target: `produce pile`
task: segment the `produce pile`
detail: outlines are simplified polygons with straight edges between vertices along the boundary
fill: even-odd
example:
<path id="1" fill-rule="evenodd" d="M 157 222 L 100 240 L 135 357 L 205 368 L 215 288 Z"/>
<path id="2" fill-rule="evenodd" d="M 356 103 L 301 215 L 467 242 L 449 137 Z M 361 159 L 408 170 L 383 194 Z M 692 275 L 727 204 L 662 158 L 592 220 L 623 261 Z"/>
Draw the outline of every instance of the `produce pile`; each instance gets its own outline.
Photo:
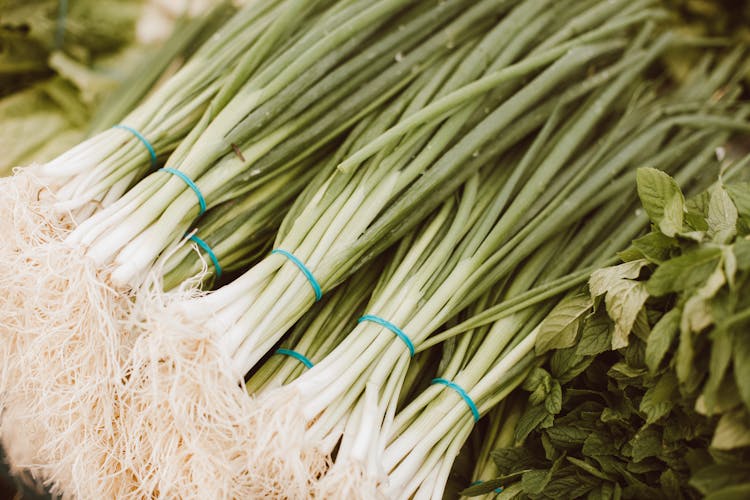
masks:
<path id="1" fill-rule="evenodd" d="M 0 179 L 0 430 L 0 439 L 11 471 L 63 498 L 526 498 L 745 498 L 750 493 L 750 311 L 750 106 L 747 102 L 750 47 L 743 26 L 697 4 L 660 0 L 252 0 L 239 7 L 223 5 L 182 26 L 86 124 L 88 137 L 49 161 L 21 156 L 27 165 Z"/>

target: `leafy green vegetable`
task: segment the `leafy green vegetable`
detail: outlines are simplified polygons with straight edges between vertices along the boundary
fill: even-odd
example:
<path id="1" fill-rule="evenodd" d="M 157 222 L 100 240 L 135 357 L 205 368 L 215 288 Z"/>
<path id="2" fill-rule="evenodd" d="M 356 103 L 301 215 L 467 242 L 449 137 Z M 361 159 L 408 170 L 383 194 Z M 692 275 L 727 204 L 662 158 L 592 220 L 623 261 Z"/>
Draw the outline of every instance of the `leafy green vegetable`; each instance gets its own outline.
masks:
<path id="1" fill-rule="evenodd" d="M 748 185 L 721 180 L 687 200 L 675 180 L 655 169 L 638 169 L 638 193 L 652 224 L 651 232 L 633 241 L 629 249 L 620 255 L 626 262 L 594 271 L 587 285 L 593 301 L 587 302 L 582 290 L 568 295 L 553 310 L 541 329 L 536 353 L 550 356 L 547 363 L 531 372 L 522 387 L 529 392 L 526 408 L 516 428 L 516 447 L 493 451 L 493 456 L 503 457 L 501 470 L 506 488 L 515 487 L 515 498 L 700 498 L 746 498 L 750 490 L 750 341 L 746 331 L 750 320 L 750 250 L 747 225 L 741 222 L 748 214 Z M 480 491 L 475 485 L 467 494 Z"/>

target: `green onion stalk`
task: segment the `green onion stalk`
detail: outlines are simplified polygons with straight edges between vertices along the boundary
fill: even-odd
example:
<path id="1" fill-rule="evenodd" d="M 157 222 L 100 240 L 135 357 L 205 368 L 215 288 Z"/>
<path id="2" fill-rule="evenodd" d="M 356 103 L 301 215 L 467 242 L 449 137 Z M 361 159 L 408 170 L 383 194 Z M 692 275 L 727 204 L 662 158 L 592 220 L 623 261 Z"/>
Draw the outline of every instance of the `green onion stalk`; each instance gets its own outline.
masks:
<path id="1" fill-rule="evenodd" d="M 247 494 L 303 496 L 310 486 L 309 468 L 260 461 L 259 433 L 268 431 L 250 423 L 248 416 L 256 404 L 237 388 L 237 381 L 266 354 L 315 301 L 317 283 L 321 295 L 346 279 L 352 272 L 406 234 L 488 160 L 522 139 L 539 123 L 538 113 L 503 138 L 499 146 L 480 154 L 478 150 L 542 101 L 548 92 L 581 76 L 592 63 L 616 56 L 625 44 L 622 40 L 598 41 L 643 23 L 648 17 L 627 13 L 610 21 L 595 23 L 591 30 L 534 57 L 514 64 L 524 51 L 514 46 L 517 56 L 499 55 L 486 64 L 481 57 L 465 57 L 485 36 L 498 37 L 493 18 L 479 41 L 474 30 L 437 63 L 429 66 L 377 115 L 361 121 L 339 151 L 341 159 L 359 150 L 401 118 L 415 116 L 432 105 L 431 114 L 422 113 L 402 141 L 382 144 L 374 157 L 355 162 L 355 168 L 343 168 L 343 161 L 330 162 L 295 203 L 280 230 L 275 247 L 293 255 L 299 262 L 275 252 L 230 284 L 198 298 L 144 292 L 136 302 L 136 312 L 129 317 L 139 334 L 127 380 L 129 408 L 138 408 L 129 415 L 126 434 L 138 437 L 148 473 L 138 474 L 160 484 L 177 484 L 176 479 L 160 479 L 156 474 L 179 474 L 168 463 L 206 463 L 214 453 L 226 454 L 228 481 Z M 451 40 L 486 17 L 489 3 L 479 2 L 452 21 Z M 517 92 L 508 91 L 504 99 L 489 99 L 487 112 L 481 105 L 487 92 L 503 83 L 517 86 L 529 75 L 539 75 Z M 444 32 L 427 40 L 421 47 L 431 47 L 434 42 L 445 48 Z M 179 386 L 180 407 L 156 395 L 176 393 Z M 151 375 L 155 369 L 162 375 L 157 382 Z M 315 455 L 309 455 L 313 463 L 321 463 Z M 588 81 L 578 91 L 594 86 Z M 247 477 L 255 477 L 254 484 L 247 484 Z M 300 262 L 313 278 L 301 271 Z M 192 425 L 174 425 L 189 420 Z M 402 63 L 411 56 L 405 51 Z M 467 101 L 473 105 L 456 108 Z"/>
<path id="2" fill-rule="evenodd" d="M 349 331 L 351 324 L 364 314 L 364 309 L 371 292 L 383 275 L 388 275 L 397 259 L 387 253 L 354 274 L 351 278 L 317 303 L 298 321 L 279 345 L 278 349 L 254 372 L 245 385 L 249 394 L 258 394 L 287 384 L 298 377 L 305 371 L 324 359 L 343 339 Z"/>
<path id="3" fill-rule="evenodd" d="M 179 286 L 194 286 L 192 278 L 198 277 L 204 290 L 218 283 L 227 282 L 227 276 L 231 276 L 258 262 L 270 251 L 276 233 L 293 200 L 310 181 L 316 172 L 314 164 L 323 160 L 321 154 L 313 156 L 270 180 L 262 179 L 252 191 L 245 193 L 210 210 L 202 217 L 197 220 L 185 235 L 185 240 L 192 244 L 180 245 L 174 249 L 166 251 L 154 266 L 163 276 L 163 289 L 169 290 Z"/>

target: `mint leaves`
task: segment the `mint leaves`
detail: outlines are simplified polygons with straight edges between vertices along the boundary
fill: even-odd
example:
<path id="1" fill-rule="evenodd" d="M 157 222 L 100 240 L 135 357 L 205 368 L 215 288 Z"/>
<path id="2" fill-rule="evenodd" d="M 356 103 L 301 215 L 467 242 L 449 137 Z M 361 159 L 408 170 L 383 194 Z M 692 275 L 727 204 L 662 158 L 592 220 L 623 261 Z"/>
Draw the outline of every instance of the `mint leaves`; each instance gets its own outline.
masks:
<path id="1" fill-rule="evenodd" d="M 528 402 L 515 430 L 515 446 L 495 451 L 506 492 L 502 498 L 695 498 L 730 499 L 750 496 L 750 273 L 750 183 L 716 183 L 698 195 L 687 199 L 669 174 L 644 167 L 637 172 L 638 194 L 651 222 L 652 231 L 634 241 L 620 256 L 624 262 L 592 272 L 588 287 L 562 298 L 542 324 L 536 344 L 537 355 L 547 355 L 546 363 L 530 374 L 522 388 L 527 391 Z M 463 492 L 468 495 L 490 492 L 482 483 Z"/>

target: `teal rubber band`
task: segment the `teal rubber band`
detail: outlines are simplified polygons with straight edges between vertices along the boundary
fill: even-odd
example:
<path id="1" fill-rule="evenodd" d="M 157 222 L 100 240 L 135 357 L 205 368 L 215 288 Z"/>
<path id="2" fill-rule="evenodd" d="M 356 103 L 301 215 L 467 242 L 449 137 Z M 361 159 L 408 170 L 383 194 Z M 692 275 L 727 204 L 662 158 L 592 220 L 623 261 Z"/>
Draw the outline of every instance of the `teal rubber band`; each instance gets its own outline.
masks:
<path id="1" fill-rule="evenodd" d="M 322 298 L 322 289 L 310 270 L 296 257 L 288 251 L 281 249 L 275 249 L 270 253 L 275 254 L 279 254 L 286 257 L 296 265 L 308 280 L 313 289 L 317 302 Z"/>
<path id="2" fill-rule="evenodd" d="M 409 337 L 398 327 L 392 323 L 378 316 L 367 314 L 358 319 L 358 323 L 369 321 L 380 325 L 388 329 L 401 339 L 407 347 L 412 358 L 415 354 L 415 348 Z"/>
<path id="3" fill-rule="evenodd" d="M 289 356 L 299 361 L 309 369 L 313 367 L 313 363 L 306 357 L 300 353 L 293 350 L 280 348 L 275 351 L 275 354 L 277 354 Z"/>
<path id="4" fill-rule="evenodd" d="M 54 46 L 56 50 L 62 48 L 66 29 L 66 25 L 68 9 L 68 0 L 58 0 L 58 13 L 56 21 L 55 31 Z"/>
<path id="5" fill-rule="evenodd" d="M 474 486 L 482 484 L 483 482 L 482 480 L 478 480 L 473 482 L 468 486 Z M 501 493 L 503 491 L 503 487 L 498 487 L 494 489 L 493 492 L 497 493 Z"/>
<path id="6" fill-rule="evenodd" d="M 443 384 L 457 392 L 464 400 L 471 411 L 476 423 L 480 418 L 480 414 L 475 404 L 466 391 L 462 388 L 453 382 L 443 378 L 436 378 L 431 381 L 432 384 Z"/>
<path id="7" fill-rule="evenodd" d="M 122 124 L 118 124 L 113 126 L 113 128 L 117 128 L 128 131 L 133 135 L 145 146 L 149 153 L 151 162 L 152 168 L 155 168 L 158 164 L 158 159 L 155 150 L 148 140 L 141 134 L 136 130 L 131 127 Z"/>
<path id="8" fill-rule="evenodd" d="M 161 168 L 157 171 L 163 171 L 169 173 L 178 177 L 182 180 L 193 190 L 197 197 L 200 205 L 200 211 L 199 216 L 206 212 L 206 203 L 204 198 L 199 188 L 187 175 L 180 171 L 172 168 Z"/>
<path id="9" fill-rule="evenodd" d="M 212 262 L 215 269 L 216 275 L 217 278 L 221 276 L 222 270 L 217 257 L 211 248 L 204 240 L 201 239 L 194 234 L 188 239 L 194 242 L 202 249 L 207 253 Z"/>

